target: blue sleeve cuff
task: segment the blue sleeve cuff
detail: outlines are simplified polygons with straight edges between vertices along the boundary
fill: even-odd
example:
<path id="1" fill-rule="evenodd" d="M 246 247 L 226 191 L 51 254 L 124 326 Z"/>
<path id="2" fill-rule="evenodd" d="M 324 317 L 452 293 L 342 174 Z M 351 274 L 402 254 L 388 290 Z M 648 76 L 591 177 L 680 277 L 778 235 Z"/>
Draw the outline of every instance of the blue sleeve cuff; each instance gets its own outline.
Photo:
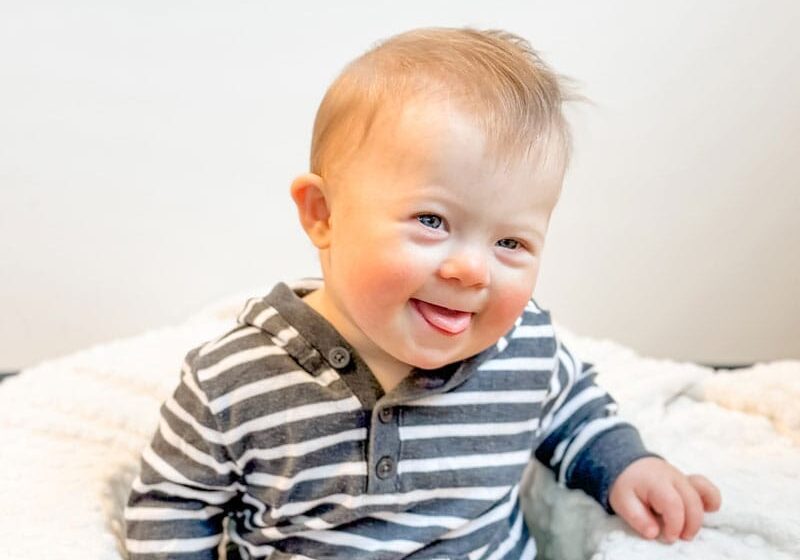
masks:
<path id="1" fill-rule="evenodd" d="M 586 446 L 576 458 L 566 477 L 566 485 L 570 488 L 579 488 L 595 499 L 610 514 L 615 514 L 609 503 L 610 489 L 623 470 L 636 460 L 646 457 L 659 457 L 658 455 L 647 451 L 637 430 L 631 424 L 621 424 L 600 434 Z"/>

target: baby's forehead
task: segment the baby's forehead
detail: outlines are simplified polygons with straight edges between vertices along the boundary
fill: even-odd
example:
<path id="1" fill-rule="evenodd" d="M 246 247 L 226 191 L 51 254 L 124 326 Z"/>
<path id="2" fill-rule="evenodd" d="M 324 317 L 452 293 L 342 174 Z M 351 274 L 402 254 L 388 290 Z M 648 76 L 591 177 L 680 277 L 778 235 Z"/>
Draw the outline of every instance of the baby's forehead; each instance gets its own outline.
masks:
<path id="1" fill-rule="evenodd" d="M 493 171 L 504 170 L 509 174 L 521 169 L 529 173 L 563 176 L 567 155 L 562 148 L 561 140 L 543 135 L 534 142 L 527 145 L 523 143 L 515 144 L 505 141 L 514 131 L 493 134 L 493 128 L 487 124 L 485 116 L 473 110 L 468 103 L 440 96 L 421 96 L 404 102 L 387 104 L 374 113 L 362 143 L 369 156 L 391 167 L 436 166 L 444 159 L 460 157 L 466 149 L 479 166 Z"/>
<path id="2" fill-rule="evenodd" d="M 410 203 L 424 199 L 439 199 L 443 202 L 459 202 L 464 209 L 470 205 L 491 205 L 493 197 L 511 194 L 527 202 L 542 197 L 548 200 L 558 197 L 563 177 L 562 165 L 549 165 L 534 153 L 527 157 L 511 154 L 502 157 L 488 149 L 486 134 L 464 115 L 456 116 L 441 112 L 432 118 L 426 117 L 423 110 L 416 108 L 390 124 L 384 123 L 372 130 L 372 137 L 354 157 L 336 188 L 341 188 L 358 198 L 377 198 L 388 203 Z"/>

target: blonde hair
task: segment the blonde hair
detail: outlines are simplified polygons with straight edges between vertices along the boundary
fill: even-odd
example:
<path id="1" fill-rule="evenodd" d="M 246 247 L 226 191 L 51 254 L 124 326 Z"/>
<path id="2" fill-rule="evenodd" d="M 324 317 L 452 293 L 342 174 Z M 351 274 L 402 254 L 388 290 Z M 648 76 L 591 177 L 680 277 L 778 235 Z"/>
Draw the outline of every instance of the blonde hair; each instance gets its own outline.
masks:
<path id="1" fill-rule="evenodd" d="M 346 66 L 327 91 L 319 107 L 314 124 L 310 160 L 311 172 L 325 177 L 335 172 L 364 144 L 377 117 L 388 109 L 397 115 L 405 102 L 423 96 L 452 100 L 475 119 L 476 125 L 486 134 L 488 150 L 505 161 L 525 156 L 534 150 L 544 159 L 557 156 L 563 172 L 568 162 L 571 150 L 570 130 L 562 112 L 562 102 L 579 98 L 568 91 L 565 78 L 552 71 L 525 39 L 503 30 L 480 30 L 469 28 L 424 28 L 406 32 L 386 39 Z"/>

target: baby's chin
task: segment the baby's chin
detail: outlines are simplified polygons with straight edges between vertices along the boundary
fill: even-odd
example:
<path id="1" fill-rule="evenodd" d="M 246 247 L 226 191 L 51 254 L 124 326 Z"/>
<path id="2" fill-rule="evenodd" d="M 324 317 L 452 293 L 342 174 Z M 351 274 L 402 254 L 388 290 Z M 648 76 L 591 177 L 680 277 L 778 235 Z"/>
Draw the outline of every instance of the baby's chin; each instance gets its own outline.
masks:
<path id="1" fill-rule="evenodd" d="M 436 370 L 465 360 L 479 354 L 492 346 L 496 341 L 491 340 L 480 345 L 475 341 L 467 347 L 462 347 L 457 350 L 443 348 L 439 349 L 435 348 L 428 348 L 426 352 L 414 352 L 407 348 L 404 356 L 395 355 L 395 358 L 405 363 L 413 368 L 424 370 Z"/>
<path id="2" fill-rule="evenodd" d="M 423 370 L 436 370 L 460 362 L 474 354 L 461 356 L 451 354 L 440 356 L 433 355 L 419 356 L 412 356 L 410 360 L 405 362 L 413 368 Z"/>
<path id="3" fill-rule="evenodd" d="M 412 368 L 422 370 L 436 370 L 457 362 L 461 360 L 438 361 L 426 360 L 425 361 L 415 360 L 414 362 L 409 364 Z"/>

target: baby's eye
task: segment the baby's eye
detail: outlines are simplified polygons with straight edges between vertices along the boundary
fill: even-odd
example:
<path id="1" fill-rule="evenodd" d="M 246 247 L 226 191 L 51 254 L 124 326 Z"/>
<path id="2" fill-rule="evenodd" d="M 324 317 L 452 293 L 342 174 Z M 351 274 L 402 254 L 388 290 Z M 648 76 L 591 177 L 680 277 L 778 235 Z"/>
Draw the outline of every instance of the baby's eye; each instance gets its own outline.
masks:
<path id="1" fill-rule="evenodd" d="M 517 240 L 509 238 L 505 238 L 498 241 L 497 244 L 502 247 L 507 249 L 514 250 L 518 249 L 522 247 L 521 243 Z"/>
<path id="2" fill-rule="evenodd" d="M 418 216 L 417 217 L 418 221 L 427 227 L 434 229 L 438 229 L 442 224 L 442 218 L 434 214 L 423 214 Z"/>

